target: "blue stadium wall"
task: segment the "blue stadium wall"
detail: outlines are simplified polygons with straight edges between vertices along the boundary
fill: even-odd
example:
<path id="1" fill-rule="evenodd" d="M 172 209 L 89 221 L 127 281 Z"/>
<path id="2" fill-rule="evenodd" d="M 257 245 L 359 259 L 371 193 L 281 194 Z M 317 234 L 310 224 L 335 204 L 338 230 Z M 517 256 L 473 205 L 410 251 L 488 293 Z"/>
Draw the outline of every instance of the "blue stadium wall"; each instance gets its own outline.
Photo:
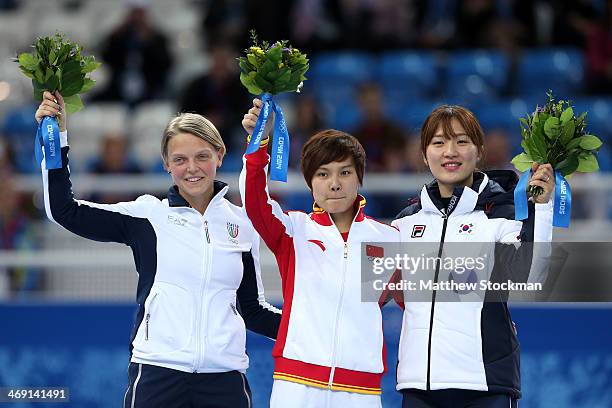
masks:
<path id="1" fill-rule="evenodd" d="M 9 407 L 117 407 L 121 406 L 127 380 L 128 344 L 135 308 L 131 305 L 51 304 L 16 304 L 0 305 L 0 386 L 69 386 L 71 402 L 64 404 L 0 404 Z M 534 308 L 514 307 L 513 317 L 517 324 L 522 350 L 521 368 L 524 396 L 520 405 L 532 408 L 554 407 L 559 408 L 612 408 L 612 307 L 549 308 Z M 253 393 L 254 407 L 267 407 L 272 383 L 271 340 L 249 334 L 247 348 L 252 362 L 248 374 Z M 401 322 L 401 311 L 394 306 L 384 309 L 389 372 L 383 383 L 383 407 L 400 407 L 401 397 L 394 389 L 398 339 Z"/>

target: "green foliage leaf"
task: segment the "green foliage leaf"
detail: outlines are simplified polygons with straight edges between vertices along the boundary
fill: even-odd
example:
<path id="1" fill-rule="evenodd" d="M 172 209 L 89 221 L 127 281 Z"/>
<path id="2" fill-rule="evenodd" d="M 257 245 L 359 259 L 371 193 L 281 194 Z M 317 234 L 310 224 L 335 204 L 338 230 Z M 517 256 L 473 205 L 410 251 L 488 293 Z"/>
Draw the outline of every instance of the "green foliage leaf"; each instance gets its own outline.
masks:
<path id="1" fill-rule="evenodd" d="M 576 171 L 581 172 L 594 172 L 599 170 L 598 162 L 596 156 L 592 153 L 587 153 L 589 154 L 579 157 L 579 164 Z"/>
<path id="2" fill-rule="evenodd" d="M 22 68 L 32 72 L 35 70 L 38 65 L 39 61 L 35 56 L 29 53 L 23 53 L 18 56 L 18 62 Z"/>
<path id="3" fill-rule="evenodd" d="M 237 59 L 241 72 L 241 83 L 253 94 L 258 95 L 264 93 L 276 94 L 281 92 L 296 91 L 299 85 L 306 79 L 305 74 L 309 68 L 307 56 L 289 45 L 287 41 L 277 41 L 271 46 L 266 42 L 258 43 L 256 33 L 251 32 L 252 46 L 246 49 L 243 55 Z"/>
<path id="4" fill-rule="evenodd" d="M 533 161 L 526 153 L 521 153 L 513 158 L 511 162 L 515 167 L 518 171 L 523 172 L 531 168 Z"/>
<path id="5" fill-rule="evenodd" d="M 44 72 L 44 81 L 47 82 L 54 74 L 53 70 L 46 68 Z"/>
<path id="6" fill-rule="evenodd" d="M 70 96 L 77 94 L 81 90 L 84 85 L 84 79 L 85 77 L 83 73 L 82 75 L 80 63 L 77 61 L 67 61 L 61 68 L 62 75 L 61 76 L 61 92 L 63 97 Z"/>
<path id="7" fill-rule="evenodd" d="M 542 155 L 538 149 L 535 145 L 533 138 L 529 138 L 525 140 L 525 141 L 528 147 L 529 154 L 532 159 L 536 162 L 541 163 L 543 163 L 544 159 Z"/>
<path id="8" fill-rule="evenodd" d="M 276 81 L 276 84 L 279 89 L 278 91 L 281 92 L 290 91 L 295 89 L 288 88 L 291 78 L 291 70 L 288 68 L 284 68 L 279 71 L 279 75 Z"/>
<path id="9" fill-rule="evenodd" d="M 580 143 L 580 147 L 586 150 L 594 150 L 598 149 L 602 146 L 602 142 L 597 136 L 591 135 L 586 135 L 579 138 L 581 139 Z"/>
<path id="10" fill-rule="evenodd" d="M 565 109 L 561 115 L 560 120 L 561 118 L 561 123 L 564 124 L 571 120 L 573 118 L 574 114 L 573 109 L 570 107 L 569 107 Z"/>
<path id="11" fill-rule="evenodd" d="M 34 73 L 31 71 L 29 71 L 22 67 L 19 67 L 23 74 L 32 79 L 34 78 Z"/>
<path id="12" fill-rule="evenodd" d="M 272 83 L 268 81 L 261 75 L 258 74 L 254 76 L 254 83 L 265 92 L 271 92 L 273 88 L 274 87 Z"/>
<path id="13" fill-rule="evenodd" d="M 62 65 L 68 60 L 72 47 L 70 43 L 66 43 L 61 45 L 60 50 L 57 61 L 57 65 Z"/>
<path id="14" fill-rule="evenodd" d="M 563 176 L 571 174 L 575 172 L 579 165 L 578 154 L 570 154 L 554 168 L 561 172 Z"/>
<path id="15" fill-rule="evenodd" d="M 253 54 L 248 54 L 247 57 L 248 62 L 254 67 L 257 68 L 259 65 L 258 61 L 255 55 Z"/>
<path id="16" fill-rule="evenodd" d="M 544 131 L 545 135 L 551 139 L 553 139 L 559 136 L 560 130 L 560 122 L 558 118 L 554 117 L 548 117 L 544 125 Z"/>
<path id="17" fill-rule="evenodd" d="M 45 90 L 45 89 L 42 84 L 38 82 L 34 79 L 32 79 L 34 98 L 37 101 L 42 101 L 42 96 Z"/>
<path id="18" fill-rule="evenodd" d="M 282 56 L 282 46 L 278 43 L 273 47 L 266 53 L 266 57 L 268 61 L 271 61 L 276 67 L 281 62 Z"/>
<path id="19" fill-rule="evenodd" d="M 59 85 L 59 78 L 55 75 L 52 74 L 45 82 L 46 83 L 42 84 L 42 88 L 51 92 L 55 92 L 58 89 Z"/>
<path id="20" fill-rule="evenodd" d="M 254 70 L 254 68 L 248 61 L 245 57 L 241 57 L 240 59 L 239 57 L 239 66 L 243 72 L 248 74 L 250 72 Z"/>
<path id="21" fill-rule="evenodd" d="M 84 58 L 81 62 L 81 71 L 84 75 L 85 74 L 92 72 L 101 66 L 101 63 L 95 61 L 95 57 L 91 56 L 89 56 Z"/>
<path id="22" fill-rule="evenodd" d="M 81 99 L 79 95 L 77 94 L 71 96 L 65 97 L 63 97 L 65 104 L 66 109 L 69 114 L 75 113 L 83 108 L 83 104 Z"/>
<path id="23" fill-rule="evenodd" d="M 564 124 L 563 127 L 561 134 L 561 142 L 563 145 L 567 145 L 574 138 L 575 132 L 576 131 L 575 124 L 573 120 L 570 120 Z"/>
<path id="24" fill-rule="evenodd" d="M 536 106 L 536 110 L 533 115 L 531 119 L 531 125 L 534 126 L 539 122 L 539 111 L 538 113 L 537 108 Z"/>
<path id="25" fill-rule="evenodd" d="M 552 91 L 547 91 L 547 102 L 542 106 L 537 106 L 533 114 L 527 114 L 525 118 L 520 118 L 521 128 L 521 145 L 525 152 L 515 157 L 512 162 L 519 170 L 527 169 L 530 161 L 540 163 L 550 163 L 567 178 L 576 171 L 596 171 L 598 167 L 595 151 L 602 146 L 601 140 L 595 136 L 586 134 L 586 112 L 582 113 L 576 117 L 570 101 L 554 99 Z"/>
<path id="26" fill-rule="evenodd" d="M 257 86 L 254 82 L 252 77 L 251 76 L 241 72 L 240 77 L 241 83 L 246 87 L 249 92 L 250 93 L 254 95 L 260 95 L 263 93 L 262 89 Z M 254 72 L 252 72 L 252 74 L 257 74 Z"/>
<path id="27" fill-rule="evenodd" d="M 577 137 L 579 138 L 573 138 L 566 146 L 566 150 L 570 151 L 571 150 L 580 146 L 580 143 L 582 139 L 582 137 Z"/>
<path id="28" fill-rule="evenodd" d="M 526 139 L 523 139 L 521 142 L 521 146 L 529 157 L 530 157 L 530 152 L 529 145 Z"/>
<path id="29" fill-rule="evenodd" d="M 89 78 L 86 78 L 85 77 L 83 86 L 79 92 L 78 91 L 79 94 L 84 93 L 90 90 L 95 86 L 96 82 L 96 81 Z"/>
<path id="30" fill-rule="evenodd" d="M 276 64 L 274 63 L 270 60 L 266 60 L 259 70 L 258 69 L 258 74 L 263 77 L 267 78 L 269 74 L 273 73 L 278 69 Z"/>
<path id="31" fill-rule="evenodd" d="M 81 56 L 81 47 L 65 38 L 62 34 L 57 33 L 53 36 L 37 38 L 32 45 L 33 52 L 20 54 L 16 59 L 22 72 L 28 77 L 32 79 L 34 97 L 38 100 L 42 100 L 42 93 L 46 90 L 52 91 L 59 90 L 64 98 L 71 101 L 71 110 L 82 107 L 81 98 L 70 98 L 78 93 L 89 91 L 96 82 L 85 76 L 102 65 L 95 61 L 95 56 Z"/>
<path id="32" fill-rule="evenodd" d="M 548 146 L 546 139 L 542 134 L 535 134 L 530 138 L 531 146 L 531 150 L 532 158 L 538 163 L 546 163 L 548 162 L 547 158 Z"/>
<path id="33" fill-rule="evenodd" d="M 45 76 L 44 73 L 43 69 L 41 66 L 41 64 L 40 64 L 35 68 L 34 75 L 34 79 L 41 84 L 45 82 L 44 77 Z"/>

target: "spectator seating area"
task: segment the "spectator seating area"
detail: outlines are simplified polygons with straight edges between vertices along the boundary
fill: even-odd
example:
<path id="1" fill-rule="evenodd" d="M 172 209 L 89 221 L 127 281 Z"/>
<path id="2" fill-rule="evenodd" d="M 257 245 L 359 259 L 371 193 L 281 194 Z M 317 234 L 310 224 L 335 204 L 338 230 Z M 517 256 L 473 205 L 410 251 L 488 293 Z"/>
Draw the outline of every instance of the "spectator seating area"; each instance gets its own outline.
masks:
<path id="1" fill-rule="evenodd" d="M 360 113 L 357 101 L 357 88 L 365 82 L 377 82 L 383 90 L 386 114 L 411 132 L 417 132 L 424 119 L 434 106 L 444 103 L 463 104 L 473 110 L 486 130 L 501 128 L 511 132 L 513 155 L 520 151 L 519 118 L 546 100 L 546 91 L 551 88 L 557 98 L 570 98 L 578 112 L 588 111 L 588 130 L 606 141 L 612 141 L 612 97 L 586 95 L 580 92 L 583 85 L 583 54 L 577 49 L 526 50 L 516 62 L 499 52 L 492 50 L 457 51 L 445 54 L 412 50 L 375 55 L 358 52 L 313 55 L 304 92 L 313 93 L 321 108 L 326 126 L 350 131 L 360 122 Z M 110 131 L 121 131 L 129 135 L 135 157 L 143 169 L 159 170 L 159 143 L 164 124 L 178 109 L 171 99 L 140 104 L 133 111 L 121 104 L 90 104 L 82 111 L 70 118 L 71 144 L 73 152 L 80 159 L 75 167 L 77 171 L 90 159 L 98 154 L 101 136 Z M 28 137 L 34 133 L 34 123 L 30 119 L 33 108 L 15 108 L 6 115 L 1 129 L 4 134 L 17 139 L 16 144 L 26 144 L 18 169 L 23 172 L 35 171 Z M 239 171 L 241 152 L 229 152 L 226 171 Z M 280 100 L 290 119 L 294 101 L 300 95 L 285 95 Z M 602 170 L 610 170 L 610 152 L 605 148 L 599 157 Z"/>

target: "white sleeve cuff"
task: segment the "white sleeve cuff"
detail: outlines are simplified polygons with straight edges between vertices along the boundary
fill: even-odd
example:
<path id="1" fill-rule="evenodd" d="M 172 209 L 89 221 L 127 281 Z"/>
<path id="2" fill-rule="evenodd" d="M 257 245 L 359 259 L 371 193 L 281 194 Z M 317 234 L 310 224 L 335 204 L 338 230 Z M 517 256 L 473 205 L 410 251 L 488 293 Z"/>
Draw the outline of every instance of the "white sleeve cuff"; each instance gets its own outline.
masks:
<path id="1" fill-rule="evenodd" d="M 538 210 L 543 210 L 548 211 L 552 209 L 553 209 L 553 205 L 554 201 L 552 196 L 551 199 L 546 203 L 535 203 L 535 209 Z"/>
<path id="2" fill-rule="evenodd" d="M 553 228 L 552 224 L 553 220 L 553 198 L 549 202 L 541 204 L 537 203 L 535 205 L 535 221 L 534 242 L 552 242 Z"/>
<path id="3" fill-rule="evenodd" d="M 62 148 L 68 146 L 67 130 L 62 132 L 60 132 L 60 145 Z"/>

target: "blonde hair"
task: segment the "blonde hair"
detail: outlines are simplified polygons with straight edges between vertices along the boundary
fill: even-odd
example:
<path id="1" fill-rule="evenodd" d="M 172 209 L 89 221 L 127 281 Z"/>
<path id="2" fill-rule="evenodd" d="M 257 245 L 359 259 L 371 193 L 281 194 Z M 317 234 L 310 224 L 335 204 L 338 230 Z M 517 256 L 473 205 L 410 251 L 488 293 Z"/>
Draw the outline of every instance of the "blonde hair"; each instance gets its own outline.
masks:
<path id="1" fill-rule="evenodd" d="M 211 144 L 217 152 L 221 152 L 221 159 L 226 154 L 226 148 L 219 132 L 216 128 L 213 123 L 201 115 L 193 113 L 182 113 L 169 121 L 163 133 L 161 144 L 161 154 L 165 163 L 168 157 L 168 145 L 171 138 L 181 133 L 187 133 L 197 137 Z"/>

